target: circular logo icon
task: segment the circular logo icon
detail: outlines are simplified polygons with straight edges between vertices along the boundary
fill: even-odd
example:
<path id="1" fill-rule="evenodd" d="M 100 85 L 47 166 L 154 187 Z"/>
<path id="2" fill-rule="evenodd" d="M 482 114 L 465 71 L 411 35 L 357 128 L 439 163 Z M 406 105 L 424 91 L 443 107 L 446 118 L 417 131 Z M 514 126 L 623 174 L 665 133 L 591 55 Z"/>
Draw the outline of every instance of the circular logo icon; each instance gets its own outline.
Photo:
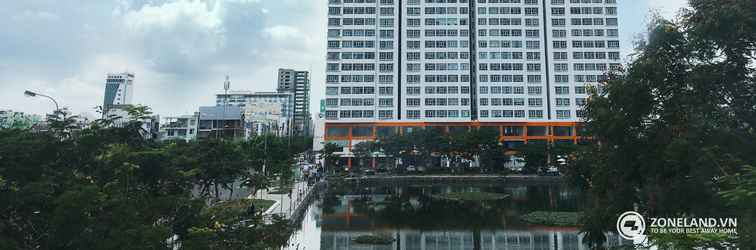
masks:
<path id="1" fill-rule="evenodd" d="M 645 220 L 639 213 L 630 211 L 622 214 L 618 219 L 616 226 L 618 232 L 622 238 L 629 240 L 640 239 L 646 236 L 644 234 L 646 227 Z"/>

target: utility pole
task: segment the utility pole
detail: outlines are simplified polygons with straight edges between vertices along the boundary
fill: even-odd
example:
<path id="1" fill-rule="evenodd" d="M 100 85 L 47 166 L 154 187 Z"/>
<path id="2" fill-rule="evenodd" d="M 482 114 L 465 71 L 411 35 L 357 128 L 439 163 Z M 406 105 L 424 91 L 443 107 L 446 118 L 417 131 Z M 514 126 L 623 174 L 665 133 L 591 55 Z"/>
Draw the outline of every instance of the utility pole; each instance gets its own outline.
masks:
<path id="1" fill-rule="evenodd" d="M 220 126 L 220 130 L 225 133 L 225 129 L 226 121 L 225 122 L 226 117 L 225 117 L 227 106 L 229 96 L 228 95 L 228 91 L 230 88 L 230 84 L 231 84 L 228 74 L 225 81 L 224 82 L 224 94 L 223 113 L 221 119 L 221 123 L 224 123 Z M 216 139 L 218 139 L 219 135 L 218 131 L 216 129 Z"/>

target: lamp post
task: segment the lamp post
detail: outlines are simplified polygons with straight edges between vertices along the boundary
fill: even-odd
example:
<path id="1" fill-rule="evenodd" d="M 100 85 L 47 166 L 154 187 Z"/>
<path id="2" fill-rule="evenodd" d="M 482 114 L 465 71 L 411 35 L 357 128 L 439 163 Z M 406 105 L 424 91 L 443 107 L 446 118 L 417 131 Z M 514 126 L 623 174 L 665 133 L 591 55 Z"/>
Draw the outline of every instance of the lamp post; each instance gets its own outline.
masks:
<path id="1" fill-rule="evenodd" d="M 56 108 L 55 110 L 56 114 L 60 109 L 57 101 L 53 98 L 47 95 L 42 94 L 26 90 L 24 93 L 25 96 L 30 97 L 35 97 L 39 96 L 44 97 L 49 99 L 54 103 Z"/>

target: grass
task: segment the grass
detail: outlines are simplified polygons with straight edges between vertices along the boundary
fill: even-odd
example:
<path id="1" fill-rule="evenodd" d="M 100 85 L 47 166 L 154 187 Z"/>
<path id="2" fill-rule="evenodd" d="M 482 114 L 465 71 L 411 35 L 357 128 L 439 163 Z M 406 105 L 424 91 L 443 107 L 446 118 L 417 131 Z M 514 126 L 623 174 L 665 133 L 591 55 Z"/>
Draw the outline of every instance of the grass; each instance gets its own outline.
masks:
<path id="1" fill-rule="evenodd" d="M 357 237 L 352 239 L 352 241 L 358 244 L 371 245 L 387 245 L 392 243 L 396 240 L 393 237 L 380 235 L 361 235 Z"/>
<path id="2" fill-rule="evenodd" d="M 433 195 L 434 198 L 449 200 L 462 201 L 478 201 L 499 200 L 504 199 L 510 196 L 506 194 L 497 193 L 481 192 L 452 192 L 450 193 L 441 194 L 437 195 Z"/>
<path id="3" fill-rule="evenodd" d="M 540 211 L 536 211 L 521 216 L 522 220 L 530 224 L 550 226 L 580 226 L 580 218 L 582 217 L 582 213 L 578 212 L 556 212 Z"/>

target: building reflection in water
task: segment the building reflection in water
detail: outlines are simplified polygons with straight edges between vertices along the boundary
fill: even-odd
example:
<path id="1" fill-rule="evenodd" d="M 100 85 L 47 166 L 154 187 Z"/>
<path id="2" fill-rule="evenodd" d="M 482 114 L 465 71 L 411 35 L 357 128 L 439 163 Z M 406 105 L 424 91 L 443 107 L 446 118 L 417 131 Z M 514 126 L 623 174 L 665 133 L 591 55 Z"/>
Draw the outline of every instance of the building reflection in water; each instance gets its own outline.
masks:
<path id="1" fill-rule="evenodd" d="M 521 215 L 534 211 L 580 211 L 584 200 L 579 193 L 565 187 L 548 185 L 530 186 L 456 187 L 434 185 L 421 187 L 414 186 L 357 188 L 353 186 L 333 187 L 309 207 L 301 228 L 294 236 L 286 249 L 299 250 L 319 249 L 328 250 L 488 250 L 508 249 L 549 250 L 589 250 L 578 227 L 556 227 L 531 225 L 520 220 Z M 434 198 L 437 194 L 477 190 L 506 194 L 508 199 L 480 202 L 457 202 Z M 383 235 L 396 239 L 391 245 L 369 245 L 357 244 L 352 240 L 363 235 Z M 632 244 L 615 234 L 607 233 L 605 247 L 609 247 Z"/>
<path id="2" fill-rule="evenodd" d="M 506 230 L 488 231 L 480 231 L 479 248 L 476 249 L 475 232 L 444 231 L 391 230 L 380 233 L 393 236 L 396 241 L 392 244 L 386 245 L 365 245 L 353 243 L 352 239 L 362 235 L 369 235 L 375 233 L 370 231 L 322 231 L 320 249 L 325 250 L 445 250 L 528 250 L 589 250 L 588 246 L 582 242 L 582 237 L 578 231 L 510 231 Z M 606 246 L 610 247 L 631 244 L 614 234 L 608 234 Z"/>

